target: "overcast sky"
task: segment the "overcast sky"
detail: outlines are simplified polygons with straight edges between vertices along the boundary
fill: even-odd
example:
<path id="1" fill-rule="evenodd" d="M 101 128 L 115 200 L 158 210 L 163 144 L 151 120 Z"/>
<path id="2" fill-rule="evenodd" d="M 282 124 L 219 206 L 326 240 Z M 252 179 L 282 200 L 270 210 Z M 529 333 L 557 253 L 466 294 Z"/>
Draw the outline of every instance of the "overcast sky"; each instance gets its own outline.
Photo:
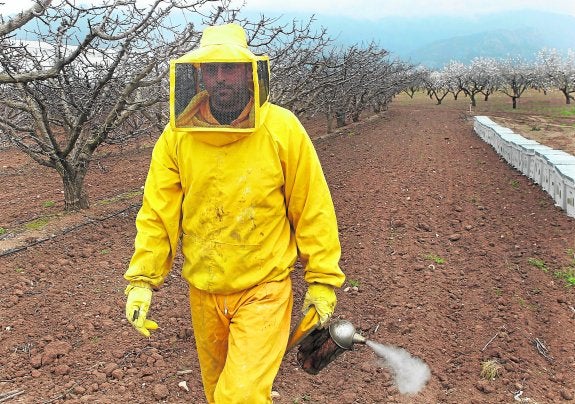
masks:
<path id="1" fill-rule="evenodd" d="M 464 15 L 471 16 L 494 12 L 527 9 L 546 11 L 575 16 L 575 0 L 246 0 L 245 10 L 258 11 L 267 14 L 271 13 L 302 12 L 312 14 L 324 14 L 344 16 L 359 19 L 365 18 L 373 20 L 388 16 L 421 17 L 439 15 Z M 32 4 L 32 0 L 0 0 L 5 5 L 0 5 L 0 14 L 5 15 L 19 11 Z M 241 4 L 243 0 L 232 0 L 237 4 Z"/>
<path id="2" fill-rule="evenodd" d="M 361 18 L 376 19 L 388 16 L 420 17 L 438 15 L 479 15 L 493 12 L 528 9 L 567 14 L 575 16 L 575 0 L 246 0 L 246 9 L 255 10 L 281 12 L 296 11 L 320 14 L 340 15 L 355 18 Z"/>

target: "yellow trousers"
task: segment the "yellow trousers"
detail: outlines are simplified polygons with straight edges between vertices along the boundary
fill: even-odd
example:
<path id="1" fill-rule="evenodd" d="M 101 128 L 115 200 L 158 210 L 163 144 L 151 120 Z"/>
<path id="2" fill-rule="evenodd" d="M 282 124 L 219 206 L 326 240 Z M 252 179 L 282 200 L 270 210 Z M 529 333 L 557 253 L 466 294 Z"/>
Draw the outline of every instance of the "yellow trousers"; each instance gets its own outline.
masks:
<path id="1" fill-rule="evenodd" d="M 224 404 L 250 404 L 271 403 L 272 386 L 285 352 L 290 330 L 290 323 L 293 300 L 291 279 L 289 276 L 282 281 L 265 283 L 243 291 L 227 295 L 212 294 L 190 287 L 190 302 L 193 327 L 205 394 L 209 403 Z"/>

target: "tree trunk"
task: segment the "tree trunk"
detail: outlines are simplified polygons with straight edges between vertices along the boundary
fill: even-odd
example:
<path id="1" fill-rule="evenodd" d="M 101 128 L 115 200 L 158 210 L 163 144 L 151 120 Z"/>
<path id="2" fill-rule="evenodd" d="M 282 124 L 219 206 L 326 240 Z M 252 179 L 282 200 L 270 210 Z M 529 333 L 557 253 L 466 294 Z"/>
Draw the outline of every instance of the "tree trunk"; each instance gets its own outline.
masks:
<path id="1" fill-rule="evenodd" d="M 333 129 L 332 115 L 331 112 L 331 106 L 328 106 L 326 114 L 326 119 L 327 127 L 326 131 L 328 134 L 332 133 Z"/>
<path id="2" fill-rule="evenodd" d="M 513 96 L 512 99 L 512 108 L 515 109 L 516 109 L 517 105 L 517 98 L 519 97 Z"/>
<path id="3" fill-rule="evenodd" d="M 569 93 L 566 89 L 562 88 L 561 91 L 564 95 L 566 100 L 566 104 L 570 104 L 571 102 L 571 98 L 572 98 Z"/>
<path id="4" fill-rule="evenodd" d="M 475 96 L 472 92 L 472 94 L 470 94 L 471 106 L 474 107 L 476 106 L 476 101 Z"/>
<path id="5" fill-rule="evenodd" d="M 345 113 L 340 111 L 338 111 L 335 113 L 336 119 L 336 127 L 339 128 L 343 127 L 346 125 L 345 118 Z"/>
<path id="6" fill-rule="evenodd" d="M 89 202 L 88 195 L 84 188 L 84 180 L 86 172 L 87 171 L 74 173 L 64 172 L 61 176 L 63 181 L 65 205 L 64 207 L 65 211 L 76 211 L 89 208 Z"/>

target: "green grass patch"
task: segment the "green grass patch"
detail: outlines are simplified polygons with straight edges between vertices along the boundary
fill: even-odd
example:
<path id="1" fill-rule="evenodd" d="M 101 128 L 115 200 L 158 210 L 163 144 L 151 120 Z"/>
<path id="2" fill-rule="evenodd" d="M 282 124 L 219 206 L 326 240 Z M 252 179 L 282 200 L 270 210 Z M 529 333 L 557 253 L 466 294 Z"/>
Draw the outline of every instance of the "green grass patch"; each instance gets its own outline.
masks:
<path id="1" fill-rule="evenodd" d="M 442 258 L 432 253 L 428 254 L 427 253 L 424 257 L 425 259 L 433 261 L 436 264 L 444 264 L 445 262 L 446 261 Z"/>
<path id="2" fill-rule="evenodd" d="M 554 276 L 559 279 L 563 280 L 568 286 L 575 286 L 575 267 L 570 266 L 558 271 L 555 271 Z"/>
<path id="3" fill-rule="evenodd" d="M 567 249 L 567 253 L 571 260 L 568 266 L 565 267 L 558 271 L 555 271 L 554 275 L 559 279 L 563 280 L 568 286 L 575 286 L 575 249 Z"/>
<path id="4" fill-rule="evenodd" d="M 0 228 L 0 236 L 6 234 L 7 232 L 7 230 L 5 228 L 1 227 Z"/>
<path id="5" fill-rule="evenodd" d="M 48 224 L 50 220 L 49 219 L 45 217 L 41 217 L 25 224 L 24 227 L 29 230 L 39 230 L 43 228 Z"/>
<path id="6" fill-rule="evenodd" d="M 559 113 L 560 116 L 565 117 L 571 117 L 575 116 L 575 107 L 569 107 L 571 108 L 566 108 L 562 109 Z"/>
<path id="7" fill-rule="evenodd" d="M 568 249 L 567 253 L 571 258 L 571 262 L 566 266 L 559 270 L 553 271 L 553 276 L 558 279 L 562 280 L 568 286 L 575 286 L 575 254 L 572 249 Z M 544 272 L 548 272 L 549 270 L 544 261 L 540 259 L 536 258 L 529 258 L 528 261 L 529 264 L 544 271 Z"/>
<path id="8" fill-rule="evenodd" d="M 529 258 L 528 261 L 529 264 L 535 267 L 544 271 L 545 272 L 549 271 L 548 270 L 544 261 L 540 259 L 536 258 Z"/>
<path id="9" fill-rule="evenodd" d="M 503 369 L 503 367 L 497 359 L 491 359 L 481 363 L 481 368 L 480 375 L 483 379 L 491 381 L 492 380 L 499 376 Z"/>

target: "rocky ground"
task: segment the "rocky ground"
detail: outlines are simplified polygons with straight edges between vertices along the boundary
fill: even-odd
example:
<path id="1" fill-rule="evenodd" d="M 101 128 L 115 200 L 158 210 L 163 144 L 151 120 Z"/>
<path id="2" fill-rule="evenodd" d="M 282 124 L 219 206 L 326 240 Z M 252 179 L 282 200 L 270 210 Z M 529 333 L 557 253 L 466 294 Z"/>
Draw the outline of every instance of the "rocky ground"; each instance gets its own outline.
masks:
<path id="1" fill-rule="evenodd" d="M 341 291 L 335 317 L 348 319 L 371 341 L 403 348 L 426 363 L 431 371 L 431 378 L 419 394 L 402 394 L 394 381 L 394 375 L 367 345 L 345 353 L 316 376 L 306 374 L 298 366 L 294 352 L 287 353 L 274 387 L 276 403 L 554 403 L 575 400 L 575 299 L 573 287 L 567 287 L 563 274 L 575 266 L 575 219 L 568 217 L 545 192 L 507 164 L 473 132 L 470 112 L 439 106 L 403 106 L 397 103 L 384 113 L 315 142 L 337 209 L 343 253 L 341 264 L 348 278 Z M 151 141 L 134 151 L 102 150 L 87 180 L 93 208 L 81 213 L 63 215 L 59 178 L 11 150 L 0 151 L 0 226 L 7 232 L 0 237 L 0 403 L 99 403 L 204 402 L 189 315 L 186 286 L 179 276 L 180 258 L 165 286 L 155 294 L 151 315 L 161 327 L 150 339 L 141 338 L 124 319 L 123 273 L 131 256 L 136 214 L 150 154 Z M 294 294 L 298 307 L 305 289 L 299 272 L 294 274 Z"/>

